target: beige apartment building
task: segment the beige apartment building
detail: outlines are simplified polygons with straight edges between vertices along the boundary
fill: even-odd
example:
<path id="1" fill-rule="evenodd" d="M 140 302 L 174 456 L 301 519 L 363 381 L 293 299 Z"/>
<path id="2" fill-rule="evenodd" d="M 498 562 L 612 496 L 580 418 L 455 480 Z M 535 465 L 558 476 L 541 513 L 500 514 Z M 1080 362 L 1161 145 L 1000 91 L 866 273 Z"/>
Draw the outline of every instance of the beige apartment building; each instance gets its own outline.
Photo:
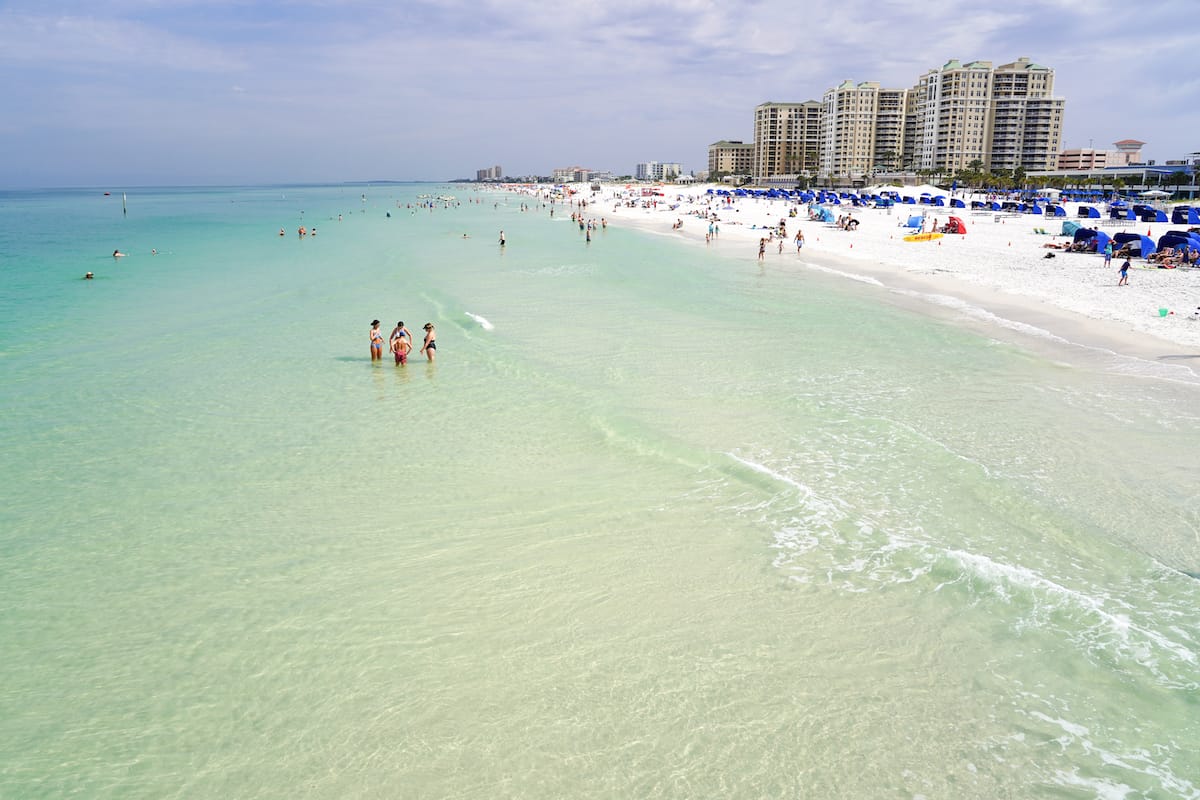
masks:
<path id="1" fill-rule="evenodd" d="M 760 180 L 818 172 L 821 178 L 836 183 L 856 183 L 877 172 L 930 170 L 947 174 L 979 165 L 984 169 L 1037 171 L 1055 168 L 1060 153 L 1065 100 L 1054 96 L 1054 71 L 1024 58 L 995 68 L 990 61 L 963 62 L 953 59 L 921 76 L 911 89 L 883 89 L 877 81 L 856 83 L 849 80 L 827 90 L 819 102 L 761 104 L 755 108 L 752 174 Z M 710 147 L 710 171 L 717 156 L 718 143 Z"/>
<path id="2" fill-rule="evenodd" d="M 869 172 L 874 162 L 875 138 L 875 126 L 878 109 L 878 96 L 880 85 L 876 82 L 855 83 L 848 80 L 826 91 L 822 100 L 820 174 L 839 180 L 856 180 Z"/>
<path id="3" fill-rule="evenodd" d="M 820 148 L 822 102 L 811 100 L 799 103 L 781 103 L 767 102 L 756 107 L 754 123 L 754 162 L 752 174 L 761 180 L 782 175 L 796 175 L 817 170 Z"/>
<path id="4" fill-rule="evenodd" d="M 903 152 L 908 90 L 899 89 L 883 89 L 878 82 L 855 83 L 848 80 L 826 91 L 822 101 L 820 173 L 836 181 L 853 182 L 864 178 L 877 170 L 897 169 Z"/>
<path id="5" fill-rule="evenodd" d="M 930 70 L 919 78 L 911 93 L 909 124 L 912 128 L 910 166 L 914 170 L 928 169 L 949 172 L 965 168 L 975 160 L 987 165 L 989 118 L 992 82 L 991 62 L 977 61 L 964 64 L 952 59 L 939 69 Z"/>
<path id="6" fill-rule="evenodd" d="M 754 143 L 744 143 L 740 141 L 722 140 L 709 145 L 708 150 L 708 170 L 710 176 L 725 175 L 753 175 L 755 147 Z"/>
<path id="7" fill-rule="evenodd" d="M 1054 70 L 1032 63 L 1027 57 L 1015 62 L 998 67 L 993 71 L 992 92 L 991 127 L 989 131 L 990 151 L 985 162 L 991 169 L 1022 169 L 1026 171 L 1054 169 L 1061 144 L 1065 100 L 1053 96 Z"/>
<path id="8" fill-rule="evenodd" d="M 1053 97 L 1054 71 L 1023 58 L 995 68 L 987 60 L 962 63 L 954 59 L 922 76 L 910 93 L 906 155 L 911 154 L 911 168 L 952 172 L 969 167 L 976 160 L 986 169 L 1044 170 L 1054 166 L 1061 145 L 1064 99 Z"/>

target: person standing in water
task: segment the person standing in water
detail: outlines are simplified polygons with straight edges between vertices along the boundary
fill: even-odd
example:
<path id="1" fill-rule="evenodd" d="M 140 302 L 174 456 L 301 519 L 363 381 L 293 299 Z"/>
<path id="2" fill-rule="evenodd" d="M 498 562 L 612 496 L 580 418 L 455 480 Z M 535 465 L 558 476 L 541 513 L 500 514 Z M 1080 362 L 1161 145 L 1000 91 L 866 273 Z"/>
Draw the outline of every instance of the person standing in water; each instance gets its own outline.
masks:
<path id="1" fill-rule="evenodd" d="M 506 242 L 505 235 L 503 230 L 501 230 L 499 236 L 499 243 L 501 247 L 505 246 Z"/>
<path id="2" fill-rule="evenodd" d="M 382 360 L 382 354 L 383 338 L 379 328 L 381 322 L 377 319 L 372 321 L 370 333 L 370 341 L 371 361 Z"/>
<path id="3" fill-rule="evenodd" d="M 411 334 L 405 326 L 403 321 L 398 321 L 389 338 L 389 344 L 393 342 L 398 338 L 408 337 L 410 344 L 412 339 Z"/>
<path id="4" fill-rule="evenodd" d="M 426 354 L 428 362 L 432 362 L 435 360 L 436 344 L 436 336 L 435 327 L 432 322 L 424 324 L 425 335 L 423 345 L 419 352 Z"/>
<path id="5" fill-rule="evenodd" d="M 391 343 L 391 348 L 394 355 L 396 365 L 405 365 L 407 362 L 407 357 L 411 349 L 411 344 L 408 338 L 404 336 L 396 336 Z"/>

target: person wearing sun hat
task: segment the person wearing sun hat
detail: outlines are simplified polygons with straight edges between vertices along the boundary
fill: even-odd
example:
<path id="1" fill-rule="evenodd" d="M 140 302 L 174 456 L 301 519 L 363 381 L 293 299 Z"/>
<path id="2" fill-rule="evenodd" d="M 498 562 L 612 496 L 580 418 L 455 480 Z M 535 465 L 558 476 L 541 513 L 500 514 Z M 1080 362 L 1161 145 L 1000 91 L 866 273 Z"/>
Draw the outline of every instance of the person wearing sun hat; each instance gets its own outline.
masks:
<path id="1" fill-rule="evenodd" d="M 423 327 L 425 335 L 422 347 L 419 352 L 425 353 L 429 362 L 433 362 L 435 358 L 436 346 L 436 336 L 435 327 L 432 322 L 427 322 Z"/>
<path id="2" fill-rule="evenodd" d="M 379 329 L 380 321 L 376 319 L 371 322 L 370 340 L 371 361 L 382 360 L 382 354 L 383 338 Z"/>

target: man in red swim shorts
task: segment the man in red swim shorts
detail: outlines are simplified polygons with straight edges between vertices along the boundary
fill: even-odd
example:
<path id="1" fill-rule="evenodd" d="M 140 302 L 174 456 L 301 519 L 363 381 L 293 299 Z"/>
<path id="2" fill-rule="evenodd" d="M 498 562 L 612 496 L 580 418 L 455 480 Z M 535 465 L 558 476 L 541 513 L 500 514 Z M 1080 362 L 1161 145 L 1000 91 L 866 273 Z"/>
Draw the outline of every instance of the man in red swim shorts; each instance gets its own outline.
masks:
<path id="1" fill-rule="evenodd" d="M 407 358 L 408 354 L 411 350 L 411 345 L 406 336 L 398 336 L 392 340 L 392 349 L 395 359 L 396 365 L 403 365 L 407 363 Z"/>

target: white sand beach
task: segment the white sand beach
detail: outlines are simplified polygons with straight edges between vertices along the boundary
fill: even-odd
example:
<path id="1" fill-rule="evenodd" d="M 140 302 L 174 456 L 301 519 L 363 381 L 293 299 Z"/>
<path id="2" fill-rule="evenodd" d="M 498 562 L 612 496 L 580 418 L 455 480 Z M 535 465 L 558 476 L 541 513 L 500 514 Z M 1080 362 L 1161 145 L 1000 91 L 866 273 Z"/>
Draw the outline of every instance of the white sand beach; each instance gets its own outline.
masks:
<path id="1" fill-rule="evenodd" d="M 587 198 L 586 218 L 606 218 L 610 224 L 635 225 L 751 260 L 757 259 L 758 243 L 783 218 L 787 233 L 780 253 L 778 236 L 767 245 L 764 262 L 771 267 L 820 270 L 879 285 L 883 289 L 957 312 L 974 321 L 1141 358 L 1166 360 L 1200 370 L 1200 268 L 1149 269 L 1146 260 L 1134 258 L 1128 286 L 1117 286 L 1119 257 L 1106 269 L 1102 254 L 1055 251 L 1044 246 L 1071 241 L 1059 234 L 1063 221 L 1090 222 L 1077 218 L 1077 203 L 1063 204 L 1068 216 L 1010 215 L 919 205 L 896 205 L 889 209 L 832 207 L 835 214 L 852 214 L 860 223 L 855 231 L 840 230 L 835 224 L 809 220 L 806 205 L 783 199 L 737 197 L 729 204 L 707 190 L 729 189 L 711 185 L 658 187 L 663 196 L 641 197 L 642 187 L 606 186 L 599 193 L 581 192 L 574 199 Z M 929 241 L 906 242 L 903 237 L 913 231 L 901 227 L 910 215 L 927 215 L 926 231 L 958 215 L 968 232 Z M 1123 231 L 1144 233 L 1155 239 L 1180 225 L 1132 222 L 1120 227 L 1109 227 L 1107 220 L 1090 220 L 1110 235 Z M 799 228 L 807 241 L 799 255 L 792 240 Z M 706 243 L 705 237 L 714 214 L 719 234 Z"/>

